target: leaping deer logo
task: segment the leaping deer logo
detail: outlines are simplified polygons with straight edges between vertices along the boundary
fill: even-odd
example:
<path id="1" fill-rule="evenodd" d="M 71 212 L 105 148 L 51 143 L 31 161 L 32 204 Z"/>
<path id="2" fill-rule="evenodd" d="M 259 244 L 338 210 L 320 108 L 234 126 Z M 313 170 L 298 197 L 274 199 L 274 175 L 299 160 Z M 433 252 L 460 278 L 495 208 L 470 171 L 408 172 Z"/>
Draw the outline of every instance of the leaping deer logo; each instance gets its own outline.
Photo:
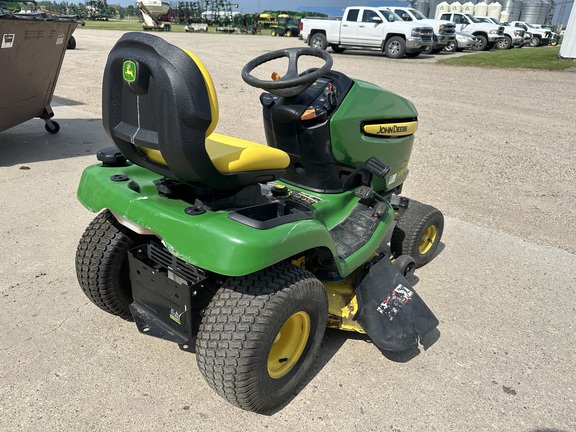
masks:
<path id="1" fill-rule="evenodd" d="M 134 82 L 136 79 L 136 65 L 133 61 L 129 60 L 125 60 L 123 66 L 123 79 L 129 83 Z"/>

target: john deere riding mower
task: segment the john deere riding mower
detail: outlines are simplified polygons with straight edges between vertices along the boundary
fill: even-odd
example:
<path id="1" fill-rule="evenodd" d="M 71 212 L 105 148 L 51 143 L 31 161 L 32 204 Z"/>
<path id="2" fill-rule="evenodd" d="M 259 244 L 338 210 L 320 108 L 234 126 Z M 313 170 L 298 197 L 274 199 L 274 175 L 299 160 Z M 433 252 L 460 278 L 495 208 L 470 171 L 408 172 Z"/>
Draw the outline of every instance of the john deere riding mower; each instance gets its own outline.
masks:
<path id="1" fill-rule="evenodd" d="M 402 351 L 414 346 L 439 323 L 408 281 L 414 269 L 431 261 L 443 231 L 443 216 L 437 209 L 399 196 L 408 172 L 408 164 L 417 125 L 417 112 L 410 102 L 378 87 L 331 70 L 332 60 L 328 52 L 309 48 L 294 48 L 265 54 L 247 63 L 241 75 L 249 85 L 264 89 L 261 100 L 268 146 L 214 133 L 219 114 L 215 88 L 206 68 L 195 55 L 147 33 L 126 33 L 109 53 L 103 81 L 103 120 L 105 129 L 116 146 L 98 152 L 99 163 L 84 170 L 78 193 L 79 201 L 91 211 L 100 212 L 86 230 L 77 249 L 76 268 L 80 285 L 90 300 L 105 311 L 136 323 L 139 332 L 178 343 L 182 349 L 195 352 L 199 369 L 211 387 L 234 406 L 266 414 L 287 401 L 315 362 L 326 326 L 365 334 L 381 350 Z M 259 80 L 251 72 L 261 64 L 288 57 L 288 72 L 274 80 Z M 303 56 L 320 57 L 323 67 L 299 71 L 298 61 Z"/>

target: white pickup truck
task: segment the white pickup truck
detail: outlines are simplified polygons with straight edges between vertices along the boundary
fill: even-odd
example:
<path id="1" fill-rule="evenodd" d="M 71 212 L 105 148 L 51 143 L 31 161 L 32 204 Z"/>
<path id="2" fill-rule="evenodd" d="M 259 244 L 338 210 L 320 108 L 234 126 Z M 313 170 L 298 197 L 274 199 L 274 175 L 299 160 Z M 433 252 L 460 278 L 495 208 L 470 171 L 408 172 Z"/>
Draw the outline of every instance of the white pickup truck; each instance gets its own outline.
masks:
<path id="1" fill-rule="evenodd" d="M 510 49 L 514 47 L 522 47 L 524 44 L 524 36 L 526 32 L 523 28 L 507 26 L 494 18 L 488 17 L 484 17 L 476 16 L 475 18 L 482 22 L 491 24 L 500 25 L 504 26 L 504 40 L 500 41 L 497 45 L 497 49 Z"/>
<path id="2" fill-rule="evenodd" d="M 334 52 L 342 52 L 346 49 L 365 49 L 383 51 L 388 58 L 399 58 L 404 56 L 415 57 L 433 43 L 433 27 L 412 22 L 405 22 L 394 13 L 384 8 L 377 8 L 360 6 L 346 7 L 343 17 L 339 19 L 301 19 L 301 38 L 312 47 L 324 49 L 330 46 Z"/>
<path id="3" fill-rule="evenodd" d="M 447 12 L 438 15 L 437 18 L 454 22 L 458 31 L 473 34 L 479 41 L 475 49 L 479 51 L 491 49 L 504 39 L 504 26 L 499 26 L 494 24 L 484 23 L 469 14 L 453 12 Z"/>
<path id="4" fill-rule="evenodd" d="M 530 47 L 536 47 L 546 45 L 551 41 L 552 36 L 552 32 L 548 29 L 538 28 L 528 23 L 521 21 L 513 21 L 508 24 L 512 27 L 517 27 L 523 29 L 528 32 L 532 33 L 532 39 L 530 43 Z"/>
<path id="5" fill-rule="evenodd" d="M 433 44 L 430 49 L 433 54 L 436 54 L 442 51 L 448 44 L 456 39 L 455 32 L 455 24 L 449 21 L 443 20 L 429 19 L 419 11 L 413 8 L 407 7 L 389 6 L 385 8 L 397 14 L 403 21 L 413 22 L 417 22 L 418 24 L 431 26 L 434 30 L 434 35 Z"/>

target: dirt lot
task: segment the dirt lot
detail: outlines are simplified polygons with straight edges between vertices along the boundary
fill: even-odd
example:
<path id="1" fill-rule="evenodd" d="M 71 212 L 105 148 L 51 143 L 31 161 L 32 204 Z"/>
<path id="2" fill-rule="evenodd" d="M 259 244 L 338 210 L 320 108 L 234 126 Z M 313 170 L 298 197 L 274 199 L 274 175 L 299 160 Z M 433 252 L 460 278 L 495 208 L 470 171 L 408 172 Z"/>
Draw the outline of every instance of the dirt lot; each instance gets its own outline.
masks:
<path id="1" fill-rule="evenodd" d="M 61 105 L 55 109 L 62 131 L 50 137 L 37 119 L 0 134 L 1 230 L 5 247 L 0 253 L 0 325 L 4 328 L 0 353 L 0 430 L 308 430 L 357 429 L 380 431 L 571 431 L 576 429 L 575 337 L 576 269 L 576 158 L 573 146 L 576 91 L 574 72 L 516 71 L 439 66 L 432 56 L 391 61 L 380 55 L 356 52 L 334 55 L 334 69 L 392 90 L 411 100 L 419 110 L 420 124 L 404 194 L 439 207 L 447 217 L 442 251 L 430 265 L 418 271 L 418 291 L 441 321 L 439 340 L 426 351 L 399 356 L 384 356 L 362 336 L 329 331 L 310 381 L 284 409 L 266 418 L 228 406 L 209 389 L 198 372 L 193 355 L 179 351 L 178 346 L 140 335 L 134 326 L 101 312 L 83 296 L 74 276 L 75 245 L 93 216 L 76 202 L 75 191 L 82 168 L 94 161 L 94 151 L 109 144 L 99 122 L 101 79 L 107 54 L 121 32 L 77 30 L 77 50 L 67 51 L 54 100 Z M 201 57 L 215 81 L 220 105 L 219 132 L 264 143 L 258 90 L 249 87 L 239 78 L 242 65 L 265 51 L 304 44 L 295 39 L 232 35 L 157 34 Z"/>

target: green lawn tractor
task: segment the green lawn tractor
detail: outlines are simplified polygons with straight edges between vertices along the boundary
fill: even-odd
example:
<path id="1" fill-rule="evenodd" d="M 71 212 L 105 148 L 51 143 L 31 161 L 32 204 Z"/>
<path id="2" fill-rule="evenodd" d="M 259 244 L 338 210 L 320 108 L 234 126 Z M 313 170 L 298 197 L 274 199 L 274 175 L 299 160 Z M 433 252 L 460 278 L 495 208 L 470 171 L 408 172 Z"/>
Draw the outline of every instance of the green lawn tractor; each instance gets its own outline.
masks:
<path id="1" fill-rule="evenodd" d="M 293 48 L 264 54 L 249 62 L 242 71 L 244 81 L 265 91 L 260 97 L 268 146 L 214 133 L 218 117 L 218 105 L 214 86 L 206 68 L 194 54 L 176 47 L 158 37 L 143 33 L 126 33 L 109 53 L 103 80 L 103 124 L 115 146 L 97 152 L 99 163 L 84 169 L 77 195 L 84 207 L 99 213 L 84 233 L 77 249 L 76 269 L 80 285 L 90 300 L 106 312 L 134 322 L 141 333 L 171 341 L 196 354 L 197 364 L 210 387 L 229 402 L 243 409 L 261 413 L 273 412 L 288 402 L 315 362 L 326 327 L 365 333 L 377 348 L 386 351 L 412 350 L 439 322 L 410 284 L 414 269 L 432 260 L 443 232 L 443 216 L 436 208 L 399 196 L 407 175 L 418 115 L 411 102 L 378 87 L 331 70 L 332 58 L 326 51 L 309 48 Z M 266 62 L 288 57 L 288 71 L 277 80 L 259 80 L 251 72 Z M 322 59 L 322 67 L 299 71 L 298 60 L 303 55 Z"/>
<path id="2" fill-rule="evenodd" d="M 276 36 L 297 37 L 300 32 L 300 25 L 299 20 L 293 18 L 282 17 L 278 18 L 276 23 L 275 23 L 270 26 L 271 30 L 271 36 Z"/>

